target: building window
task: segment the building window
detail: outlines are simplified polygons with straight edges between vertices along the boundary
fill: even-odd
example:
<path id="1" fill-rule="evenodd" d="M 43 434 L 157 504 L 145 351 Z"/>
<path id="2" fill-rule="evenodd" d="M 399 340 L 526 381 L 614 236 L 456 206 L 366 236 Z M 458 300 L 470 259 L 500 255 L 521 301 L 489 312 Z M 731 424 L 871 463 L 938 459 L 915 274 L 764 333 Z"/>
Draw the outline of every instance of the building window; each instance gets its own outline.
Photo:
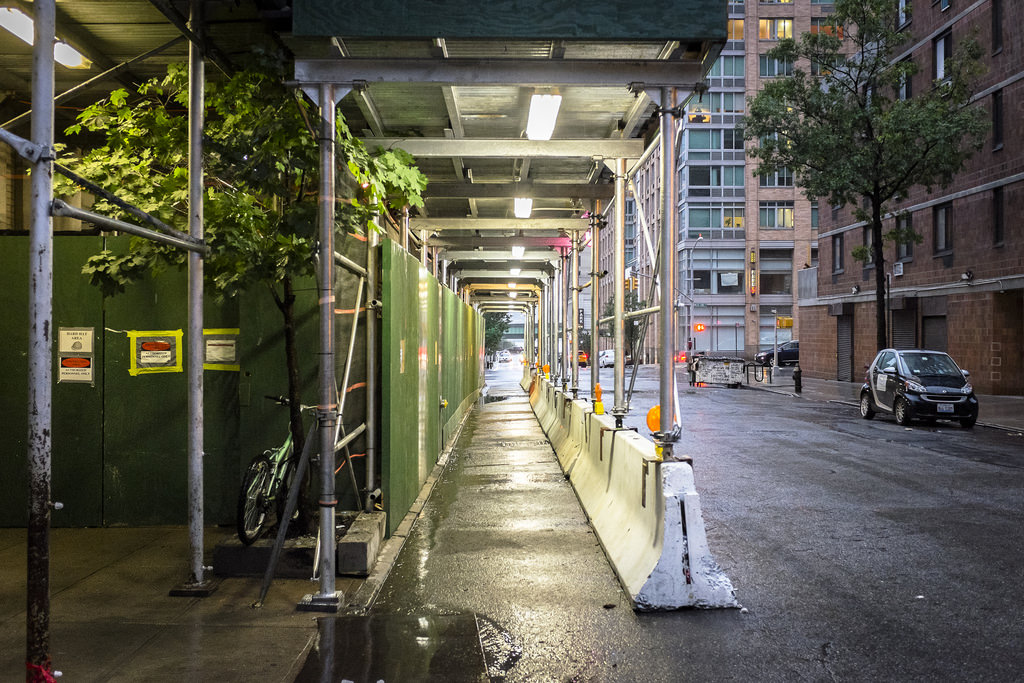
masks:
<path id="1" fill-rule="evenodd" d="M 936 207 L 933 212 L 933 250 L 936 255 L 946 254 L 952 251 L 953 247 L 952 234 L 952 203 L 947 203 Z"/>
<path id="2" fill-rule="evenodd" d="M 694 239 L 701 237 L 708 239 L 741 239 L 745 237 L 744 230 L 744 209 L 742 204 L 708 203 L 710 204 L 693 204 L 686 210 L 687 232 L 687 239 Z"/>
<path id="3" fill-rule="evenodd" d="M 866 253 L 866 259 L 864 263 L 865 268 L 874 267 L 873 240 L 873 229 L 869 226 L 863 228 L 863 243 Z"/>
<path id="4" fill-rule="evenodd" d="M 898 18 L 897 27 L 901 28 L 909 22 L 910 15 L 907 10 L 908 0 L 898 0 Z"/>
<path id="5" fill-rule="evenodd" d="M 1004 133 L 1003 120 L 1003 91 L 1000 89 L 992 93 L 992 123 L 993 145 L 993 150 L 999 150 L 1003 148 L 1003 137 Z"/>
<path id="6" fill-rule="evenodd" d="M 689 186 L 688 193 L 692 196 L 711 196 L 711 188 L 732 187 L 730 188 L 743 187 L 744 183 L 744 166 L 693 166 L 689 168 Z"/>
<path id="7" fill-rule="evenodd" d="M 780 59 L 771 58 L 763 54 L 759 58 L 759 75 L 763 78 L 767 78 L 792 75 L 793 67 L 792 62 L 787 59 L 778 60 Z"/>
<path id="8" fill-rule="evenodd" d="M 937 0 L 937 4 L 938 4 L 941 11 L 945 11 L 949 9 L 951 5 L 951 0 Z M 933 4 L 935 4 L 935 0 L 933 0 Z"/>
<path id="9" fill-rule="evenodd" d="M 788 18 L 776 18 L 772 19 L 759 19 L 759 39 L 764 40 L 779 40 L 793 37 L 793 20 Z"/>
<path id="10" fill-rule="evenodd" d="M 842 66 L 846 59 L 841 55 L 836 55 L 829 61 L 823 61 L 816 59 L 812 59 L 810 66 L 810 72 L 812 76 L 821 76 L 830 74 L 835 69 Z"/>
<path id="11" fill-rule="evenodd" d="M 908 261 L 912 260 L 914 243 L 913 234 L 912 214 L 907 214 L 899 215 L 896 220 L 896 225 L 900 236 L 896 241 L 896 257 L 897 261 Z"/>
<path id="12" fill-rule="evenodd" d="M 688 133 L 689 148 L 691 152 L 697 150 L 743 150 L 743 138 L 742 131 L 735 129 L 691 129 Z M 710 155 L 699 156 L 691 154 L 691 158 L 698 159 L 702 158 L 709 159 Z"/>
<path id="13" fill-rule="evenodd" d="M 933 40 L 934 71 L 933 76 L 936 81 L 944 81 L 948 78 L 947 69 L 947 65 L 952 56 L 952 33 L 948 30 Z"/>
<path id="14" fill-rule="evenodd" d="M 896 90 L 898 100 L 909 100 L 912 96 L 912 77 L 910 73 L 912 65 L 912 60 L 908 58 L 900 62 L 900 65 L 906 68 L 907 72 L 900 77 Z"/>
<path id="15" fill-rule="evenodd" d="M 992 48 L 993 54 L 1000 52 L 1003 47 L 1003 32 L 1002 17 L 1003 13 L 1002 0 L 992 0 L 991 5 L 992 27 Z"/>
<path id="16" fill-rule="evenodd" d="M 717 60 L 708 74 L 708 77 L 733 77 L 744 78 L 744 60 L 742 55 L 723 55 Z"/>
<path id="17" fill-rule="evenodd" d="M 832 272 L 836 274 L 844 272 L 844 235 L 840 234 L 832 236 Z"/>
<path id="18" fill-rule="evenodd" d="M 768 201 L 759 203 L 759 227 L 767 229 L 792 229 L 794 226 L 794 201 Z"/>
<path id="19" fill-rule="evenodd" d="M 993 243 L 998 246 L 1004 245 L 1004 216 L 1005 208 L 1003 187 L 998 187 L 993 190 Z"/>
<path id="20" fill-rule="evenodd" d="M 812 231 L 817 231 L 819 227 L 819 208 L 817 200 L 811 202 L 811 225 Z"/>
<path id="21" fill-rule="evenodd" d="M 829 17 L 812 17 L 810 31 L 813 34 L 823 33 L 824 34 L 836 36 L 841 39 L 844 37 L 843 28 L 841 25 L 833 25 Z"/>
<path id="22" fill-rule="evenodd" d="M 792 187 L 794 181 L 792 172 L 787 168 L 784 167 L 779 169 L 774 173 L 765 175 L 759 177 L 759 187 Z"/>
<path id="23" fill-rule="evenodd" d="M 744 38 L 744 19 L 727 19 L 727 40 L 732 41 L 742 41 Z"/>
<path id="24" fill-rule="evenodd" d="M 759 0 L 759 4 L 791 4 L 794 0 Z"/>

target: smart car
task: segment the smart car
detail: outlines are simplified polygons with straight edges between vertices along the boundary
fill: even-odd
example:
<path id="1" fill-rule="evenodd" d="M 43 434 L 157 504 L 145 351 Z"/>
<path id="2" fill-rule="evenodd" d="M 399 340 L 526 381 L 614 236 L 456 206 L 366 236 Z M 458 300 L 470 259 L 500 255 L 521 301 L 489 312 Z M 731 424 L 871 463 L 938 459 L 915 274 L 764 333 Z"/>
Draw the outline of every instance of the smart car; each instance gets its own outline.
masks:
<path id="1" fill-rule="evenodd" d="M 863 419 L 872 419 L 877 412 L 893 413 L 898 424 L 906 425 L 916 418 L 932 422 L 938 419 L 957 420 L 964 429 L 973 427 L 977 419 L 979 406 L 966 370 L 962 370 L 947 353 L 937 351 L 914 349 L 882 349 L 868 367 L 860 395 L 860 412 Z"/>

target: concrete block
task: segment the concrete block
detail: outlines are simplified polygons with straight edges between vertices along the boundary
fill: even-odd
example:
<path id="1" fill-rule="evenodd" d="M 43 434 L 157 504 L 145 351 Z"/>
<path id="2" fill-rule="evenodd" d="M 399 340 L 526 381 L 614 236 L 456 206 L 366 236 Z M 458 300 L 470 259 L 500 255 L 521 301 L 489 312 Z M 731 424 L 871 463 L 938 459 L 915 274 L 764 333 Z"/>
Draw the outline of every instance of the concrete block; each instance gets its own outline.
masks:
<path id="1" fill-rule="evenodd" d="M 354 521 L 343 537 L 338 541 L 336 554 L 337 570 L 338 575 L 347 575 L 366 576 L 372 571 L 385 535 L 386 523 L 386 512 L 376 511 L 369 513 L 361 513 Z"/>

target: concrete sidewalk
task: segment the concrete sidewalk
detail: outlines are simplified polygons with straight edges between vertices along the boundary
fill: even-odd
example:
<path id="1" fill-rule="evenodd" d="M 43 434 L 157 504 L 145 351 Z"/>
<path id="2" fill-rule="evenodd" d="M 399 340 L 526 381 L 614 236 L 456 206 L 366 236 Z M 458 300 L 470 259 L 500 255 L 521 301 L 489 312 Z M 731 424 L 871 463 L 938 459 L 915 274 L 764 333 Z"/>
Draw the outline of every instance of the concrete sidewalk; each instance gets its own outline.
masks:
<path id="1" fill-rule="evenodd" d="M 753 373 L 751 373 L 751 382 L 742 386 L 749 388 L 763 390 L 807 399 L 836 402 L 858 406 L 862 382 L 845 382 L 803 377 L 802 382 L 802 392 L 796 394 L 792 367 L 781 367 L 771 374 L 771 382 L 766 376 L 763 382 L 753 381 Z M 1024 431 L 1024 396 L 978 395 L 979 409 L 978 425 L 1018 432 Z"/>

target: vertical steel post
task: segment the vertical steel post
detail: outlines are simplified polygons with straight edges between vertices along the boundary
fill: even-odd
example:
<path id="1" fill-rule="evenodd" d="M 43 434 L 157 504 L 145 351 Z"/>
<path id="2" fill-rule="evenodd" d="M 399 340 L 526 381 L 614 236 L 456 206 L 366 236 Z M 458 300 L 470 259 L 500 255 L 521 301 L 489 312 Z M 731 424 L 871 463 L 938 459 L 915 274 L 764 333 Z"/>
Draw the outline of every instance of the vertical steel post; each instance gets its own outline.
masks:
<path id="1" fill-rule="evenodd" d="M 560 334 L 561 353 L 560 358 L 560 376 L 562 391 L 567 391 L 569 378 L 570 351 L 569 347 L 568 288 L 568 255 L 563 251 L 561 258 L 561 270 L 559 280 L 559 302 L 560 314 L 559 318 L 561 323 Z"/>
<path id="2" fill-rule="evenodd" d="M 671 460 L 675 409 L 674 402 L 674 353 L 675 349 L 674 292 L 677 263 L 676 239 L 677 235 L 676 186 L 675 115 L 675 89 L 665 87 L 661 93 L 661 185 L 662 199 L 660 284 L 661 308 L 659 316 L 660 358 L 660 427 L 662 443 L 662 457 Z"/>
<path id="3" fill-rule="evenodd" d="M 51 219 L 54 110 L 54 77 L 53 46 L 55 38 L 55 0 L 37 0 L 34 4 L 35 17 L 34 32 L 31 138 L 47 152 L 32 164 L 29 284 L 28 419 L 27 448 L 29 487 L 28 491 L 26 658 L 28 680 L 43 680 L 51 674 L 49 617 L 50 613 L 50 527 L 52 444 L 52 338 L 53 247 Z"/>
<path id="4" fill-rule="evenodd" d="M 426 230 L 419 230 L 420 244 L 420 262 L 422 266 L 426 267 L 427 263 L 428 237 Z"/>
<path id="5" fill-rule="evenodd" d="M 579 349 L 579 332 L 581 328 L 578 321 L 579 301 L 579 283 L 578 279 L 579 265 L 580 236 L 578 231 L 573 231 L 571 239 L 572 244 L 571 261 L 569 276 L 569 284 L 571 295 L 571 310 L 567 319 L 571 325 L 572 333 L 572 347 L 571 366 L 572 370 L 571 389 L 574 399 L 578 397 L 578 381 L 579 367 L 578 363 Z"/>
<path id="6" fill-rule="evenodd" d="M 556 360 L 557 356 L 555 324 L 556 314 L 555 300 L 556 302 L 555 288 L 557 268 L 549 276 L 549 281 L 546 302 L 546 311 L 545 316 L 546 320 L 547 350 L 547 355 L 544 362 L 549 365 L 552 371 L 557 372 Z"/>
<path id="7" fill-rule="evenodd" d="M 401 239 L 402 249 L 408 252 L 409 248 L 410 224 L 410 213 L 409 206 L 405 205 L 402 212 Z"/>
<path id="8" fill-rule="evenodd" d="M 600 327 L 599 322 L 601 312 L 599 292 L 600 282 L 600 213 L 601 209 L 600 200 L 596 200 L 592 209 L 591 250 L 591 315 L 592 319 L 591 330 L 591 399 L 596 401 L 596 388 L 600 381 L 599 348 Z"/>
<path id="9" fill-rule="evenodd" d="M 204 262 L 201 254 L 190 250 L 188 254 L 188 348 L 187 363 L 189 399 L 188 404 L 188 518 L 191 561 L 189 583 L 196 586 L 204 585 L 203 551 L 204 513 L 204 485 L 203 470 L 204 448 L 204 426 L 203 415 L 204 395 L 203 290 Z M 189 235 L 197 241 L 204 238 L 202 134 L 204 125 L 205 85 L 204 57 L 201 46 L 194 41 L 189 41 L 189 110 L 188 117 L 189 135 L 188 177 Z M 203 1 L 190 0 L 190 24 L 192 32 L 202 37 L 204 33 Z"/>
<path id="10" fill-rule="evenodd" d="M 366 494 L 364 509 L 368 512 L 372 511 L 376 487 L 377 420 L 378 379 L 376 371 L 378 362 L 378 329 L 377 308 L 373 305 L 377 298 L 379 278 L 378 273 L 378 257 L 379 235 L 374 224 L 368 229 L 366 266 L 367 270 L 366 341 L 366 454 L 365 458 L 366 472 L 365 478 Z"/>
<path id="11" fill-rule="evenodd" d="M 319 504 L 320 517 L 319 524 L 321 547 L 319 570 L 319 593 L 311 598 L 311 604 L 333 612 L 340 604 L 340 597 L 336 590 L 336 531 L 335 514 L 337 502 L 335 487 L 335 438 L 337 417 L 334 338 L 334 260 L 336 107 L 334 85 L 323 82 L 319 88 L 319 101 L 321 112 L 320 148 L 319 236 L 320 246 L 319 256 L 320 364 L 318 417 L 319 425 L 321 490 Z"/>
<path id="12" fill-rule="evenodd" d="M 618 427 L 622 427 L 622 418 L 627 412 L 625 401 L 625 323 L 624 319 L 625 287 L 625 207 L 626 159 L 616 159 L 614 212 L 613 223 L 613 271 L 614 317 L 612 323 L 615 355 L 614 376 L 614 404 L 612 410 Z"/>

